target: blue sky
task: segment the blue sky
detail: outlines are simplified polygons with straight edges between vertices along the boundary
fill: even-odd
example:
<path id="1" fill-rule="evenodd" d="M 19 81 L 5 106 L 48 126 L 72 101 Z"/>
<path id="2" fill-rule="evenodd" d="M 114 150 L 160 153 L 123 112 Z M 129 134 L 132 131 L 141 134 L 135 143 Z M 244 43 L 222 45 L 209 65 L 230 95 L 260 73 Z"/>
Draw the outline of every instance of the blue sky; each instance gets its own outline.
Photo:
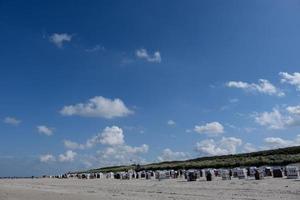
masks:
<path id="1" fill-rule="evenodd" d="M 300 12 L 300 1 L 188 1 L 131 1 L 0 1 L 0 89 L 1 93 L 0 104 L 0 176 L 22 176 L 60 173 L 70 170 L 91 168 L 119 164 L 142 163 L 193 158 L 200 156 L 229 154 L 296 145 L 300 145 L 300 105 L 299 101 L 300 83 Z"/>

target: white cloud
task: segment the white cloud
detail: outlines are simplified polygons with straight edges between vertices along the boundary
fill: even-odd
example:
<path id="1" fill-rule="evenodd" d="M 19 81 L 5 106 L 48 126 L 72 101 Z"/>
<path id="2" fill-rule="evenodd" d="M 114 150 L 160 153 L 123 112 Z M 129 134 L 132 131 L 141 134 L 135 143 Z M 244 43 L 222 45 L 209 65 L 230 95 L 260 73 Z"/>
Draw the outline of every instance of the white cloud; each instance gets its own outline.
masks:
<path id="1" fill-rule="evenodd" d="M 167 161 L 180 160 L 184 160 L 190 158 L 190 155 L 188 153 L 182 152 L 175 152 L 168 148 L 164 149 L 161 155 L 157 158 L 159 162 Z"/>
<path id="2" fill-rule="evenodd" d="M 38 127 L 37 125 L 38 132 L 45 135 L 50 136 L 53 134 L 53 129 L 48 127 L 44 125 L 39 125 Z"/>
<path id="3" fill-rule="evenodd" d="M 75 105 L 71 105 L 63 107 L 63 109 L 59 112 L 63 115 L 68 116 L 76 115 L 86 117 L 101 117 L 109 119 L 117 117 L 123 117 L 133 113 L 133 111 L 129 110 L 123 102 L 123 101 L 119 99 L 115 99 L 113 100 L 100 96 L 96 96 L 96 97 L 89 99 L 88 102 L 84 103 L 79 103 Z"/>
<path id="4" fill-rule="evenodd" d="M 196 125 L 194 128 L 194 131 L 198 133 L 206 133 L 211 136 L 215 136 L 220 134 L 224 132 L 224 128 L 223 125 L 218 122 L 210 122 L 212 123 L 208 123 L 204 125 L 198 126 L 200 125 Z"/>
<path id="5" fill-rule="evenodd" d="M 244 89 L 248 89 L 249 88 L 251 84 L 245 83 L 247 82 L 237 81 L 231 81 L 226 84 L 228 88 L 229 87 Z"/>
<path id="6" fill-rule="evenodd" d="M 40 158 L 40 162 L 52 162 L 56 161 L 55 157 L 54 156 L 50 154 L 45 154 L 47 155 L 41 155 Z"/>
<path id="7" fill-rule="evenodd" d="M 297 115 L 300 115 L 300 106 L 288 106 L 286 109 L 289 113 Z"/>
<path id="8" fill-rule="evenodd" d="M 144 159 L 140 157 L 140 154 L 144 154 L 148 152 L 149 148 L 149 146 L 145 144 L 144 144 L 139 147 L 133 147 L 126 145 L 111 146 L 104 149 L 105 150 L 99 151 L 97 153 L 98 157 L 104 165 L 119 165 L 137 163 L 144 163 L 145 161 Z"/>
<path id="9" fill-rule="evenodd" d="M 273 149 L 276 148 L 282 148 L 292 146 L 296 146 L 300 145 L 300 134 L 298 134 L 294 140 L 287 140 L 277 137 L 269 137 L 264 139 L 264 141 L 267 146 L 267 148 Z"/>
<path id="10" fill-rule="evenodd" d="M 69 162 L 74 161 L 75 157 L 76 157 L 77 153 L 71 150 L 69 150 L 64 153 L 66 154 L 60 154 L 59 157 L 59 161 L 62 162 Z"/>
<path id="11" fill-rule="evenodd" d="M 144 159 L 140 157 L 140 154 L 144 154 L 148 152 L 149 148 L 148 144 L 144 144 L 140 146 L 131 146 L 126 144 L 124 139 L 125 137 L 122 129 L 116 126 L 110 126 L 112 127 L 107 127 L 103 129 L 103 131 L 87 140 L 85 144 L 81 144 L 67 140 L 64 141 L 65 146 L 69 149 L 80 149 L 82 150 L 87 148 L 91 148 L 98 144 L 107 145 L 103 150 L 97 151 L 97 156 L 89 156 L 85 155 L 84 163 L 94 164 L 92 166 L 99 166 L 99 165 L 103 166 L 124 164 L 141 163 L 145 163 Z M 64 157 L 71 157 L 67 155 L 72 153 L 66 153 L 66 155 L 60 155 L 58 160 L 71 160 Z"/>
<path id="12" fill-rule="evenodd" d="M 83 144 L 79 144 L 75 142 L 68 140 L 64 140 L 64 146 L 68 149 L 85 149 L 85 146 Z"/>
<path id="13" fill-rule="evenodd" d="M 171 120 L 168 120 L 167 123 L 169 126 L 173 126 L 176 125 L 175 121 Z"/>
<path id="14" fill-rule="evenodd" d="M 299 72 L 295 72 L 292 74 L 290 74 L 286 72 L 280 72 L 279 74 L 281 77 L 281 82 L 283 83 L 287 83 L 296 87 L 297 90 L 300 90 L 300 74 Z"/>
<path id="15" fill-rule="evenodd" d="M 117 126 L 113 126 L 109 127 L 106 127 L 103 131 L 96 135 L 86 140 L 85 144 L 79 144 L 79 143 L 68 140 L 64 140 L 64 146 L 69 149 L 80 149 L 82 150 L 87 148 L 91 148 L 98 144 L 109 145 L 111 146 L 122 145 L 125 143 L 124 138 L 123 130 Z"/>
<path id="16" fill-rule="evenodd" d="M 107 145 L 112 145 L 110 146 L 116 145 L 120 145 L 124 144 L 124 137 L 123 130 L 120 128 L 116 126 L 111 126 L 113 127 L 106 127 L 102 132 L 95 136 L 87 140 L 86 145 L 86 147 L 92 147 L 99 143 Z"/>
<path id="17" fill-rule="evenodd" d="M 293 142 L 288 140 L 285 140 L 281 138 L 275 137 L 267 137 L 269 138 L 265 138 L 264 141 L 267 145 L 273 148 L 277 148 L 290 146 Z"/>
<path id="18" fill-rule="evenodd" d="M 239 81 L 229 81 L 226 85 L 231 88 L 237 88 L 245 90 L 245 91 L 256 92 L 269 95 L 275 95 L 281 97 L 286 95 L 267 80 L 263 79 L 259 79 L 258 83 L 250 83 Z"/>
<path id="19" fill-rule="evenodd" d="M 21 122 L 21 120 L 19 120 L 13 117 L 6 117 L 3 121 L 4 123 L 14 125 L 16 126 L 20 124 Z"/>
<path id="20" fill-rule="evenodd" d="M 265 126 L 270 129 L 283 129 L 287 126 L 293 125 L 294 123 L 294 119 L 290 116 L 286 116 L 282 115 L 278 109 L 274 108 L 272 112 L 266 112 L 260 113 L 255 117 L 255 121 L 262 126 Z"/>
<path id="21" fill-rule="evenodd" d="M 144 144 L 139 147 L 133 147 L 126 145 L 121 148 L 124 148 L 124 151 L 131 154 L 147 153 L 149 149 L 149 146 L 145 144 Z"/>
<path id="22" fill-rule="evenodd" d="M 161 61 L 161 56 L 159 51 L 154 52 L 154 53 L 151 57 L 150 53 L 149 55 L 146 49 L 139 49 L 137 50 L 136 51 L 136 56 L 141 59 L 144 59 L 149 62 L 153 62 L 160 63 Z"/>
<path id="23" fill-rule="evenodd" d="M 68 33 L 64 33 L 58 34 L 60 33 L 56 33 L 52 34 L 49 38 L 50 42 L 51 42 L 57 46 L 59 48 L 63 47 L 63 44 L 66 42 L 70 42 L 72 38 L 72 35 L 66 34 Z"/>
<path id="24" fill-rule="evenodd" d="M 243 151 L 244 153 L 248 153 L 257 151 L 257 150 L 254 146 L 254 145 L 250 143 L 247 143 L 243 145 Z"/>
<path id="25" fill-rule="evenodd" d="M 203 155 L 222 155 L 233 154 L 237 153 L 237 148 L 242 145 L 242 140 L 238 138 L 232 137 L 223 137 L 220 141 L 216 141 L 212 139 L 206 140 L 201 141 L 196 144 L 196 151 Z"/>
<path id="26" fill-rule="evenodd" d="M 112 145 L 120 145 L 124 144 L 124 139 L 123 130 L 120 128 L 116 126 L 111 126 L 113 127 L 106 127 L 103 131 L 101 135 L 100 142 L 101 144 Z"/>

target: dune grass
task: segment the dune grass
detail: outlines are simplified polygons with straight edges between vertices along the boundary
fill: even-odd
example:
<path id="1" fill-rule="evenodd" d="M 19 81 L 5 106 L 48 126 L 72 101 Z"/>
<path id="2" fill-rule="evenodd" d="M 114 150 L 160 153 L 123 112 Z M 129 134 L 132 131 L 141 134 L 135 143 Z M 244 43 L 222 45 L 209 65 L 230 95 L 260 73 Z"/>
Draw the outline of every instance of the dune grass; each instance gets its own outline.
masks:
<path id="1" fill-rule="evenodd" d="M 268 166 L 285 165 L 300 162 L 300 146 L 293 147 L 283 148 L 278 149 L 261 151 L 251 153 L 247 153 L 231 155 L 218 156 L 206 157 L 202 157 L 194 159 L 182 161 L 174 161 L 155 163 L 143 165 L 116 166 L 100 168 L 88 170 L 88 172 L 113 172 L 126 171 L 131 169 L 140 170 L 151 170 L 174 169 L 181 169 L 204 168 L 229 168 L 238 167 L 245 166 L 243 167 L 252 166 L 257 166 L 270 165 Z"/>

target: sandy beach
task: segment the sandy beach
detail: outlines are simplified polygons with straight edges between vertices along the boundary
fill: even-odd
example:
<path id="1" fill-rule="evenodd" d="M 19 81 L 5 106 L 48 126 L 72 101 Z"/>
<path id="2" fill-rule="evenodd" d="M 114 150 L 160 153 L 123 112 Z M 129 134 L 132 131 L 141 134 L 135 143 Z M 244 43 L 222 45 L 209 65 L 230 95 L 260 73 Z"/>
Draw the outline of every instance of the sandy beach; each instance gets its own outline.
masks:
<path id="1" fill-rule="evenodd" d="M 264 200 L 288 199 L 293 200 L 300 200 L 300 180 L 294 180 L 268 178 L 260 181 L 252 180 L 240 180 L 236 179 L 228 181 L 216 180 L 209 182 L 202 180 L 194 182 L 187 182 L 184 180 L 179 179 L 156 181 L 158 180 L 117 180 L 99 179 L 89 180 L 69 179 L 65 180 L 53 179 L 27 179 L 5 180 L 0 180 L 0 200 L 79 200 L 83 199 L 90 200 L 98 199 L 109 200 L 146 200 L 151 199 L 168 200 L 172 199 L 189 200 L 213 200 L 218 199 L 227 200 L 231 199 Z"/>

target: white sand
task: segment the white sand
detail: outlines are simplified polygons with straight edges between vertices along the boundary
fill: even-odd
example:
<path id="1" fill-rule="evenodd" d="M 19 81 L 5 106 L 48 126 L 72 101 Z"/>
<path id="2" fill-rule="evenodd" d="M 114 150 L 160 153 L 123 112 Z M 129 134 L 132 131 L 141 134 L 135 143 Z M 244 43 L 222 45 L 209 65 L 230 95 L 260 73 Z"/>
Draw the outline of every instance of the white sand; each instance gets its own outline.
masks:
<path id="1" fill-rule="evenodd" d="M 300 200 L 300 181 L 284 179 L 267 178 L 261 181 L 251 180 L 242 180 L 234 179 L 230 181 L 215 180 L 211 182 L 207 182 L 203 180 L 195 182 L 187 182 L 182 179 L 157 181 L 158 180 L 113 180 L 101 179 L 89 180 L 69 179 L 65 180 L 51 179 L 29 179 L 7 180 L 0 180 L 0 200 L 95 200 L 148 200 L 152 199 L 159 200 L 185 200 L 189 199 L 198 200 L 230 200 L 234 199 L 261 200 L 275 200 L 279 199 L 286 200 Z"/>

